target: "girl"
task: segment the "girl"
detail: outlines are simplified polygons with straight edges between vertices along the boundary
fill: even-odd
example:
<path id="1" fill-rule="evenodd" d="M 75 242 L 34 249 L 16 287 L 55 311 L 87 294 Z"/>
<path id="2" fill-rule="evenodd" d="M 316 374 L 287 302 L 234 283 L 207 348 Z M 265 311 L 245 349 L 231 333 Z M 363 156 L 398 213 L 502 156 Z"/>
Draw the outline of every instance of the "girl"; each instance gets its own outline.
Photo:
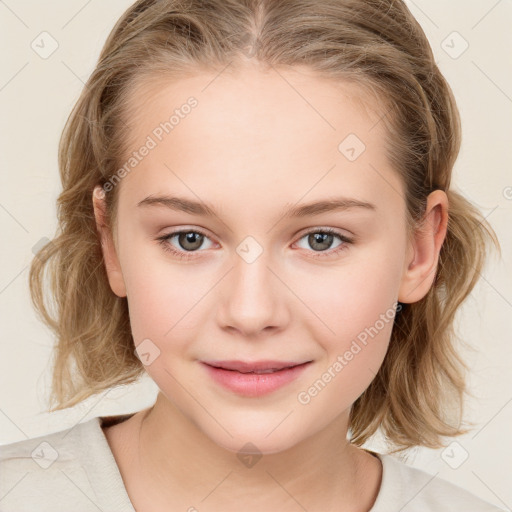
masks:
<path id="1" fill-rule="evenodd" d="M 94 418 L 69 429 L 1 447 L 2 510 L 202 511 L 397 511 L 500 510 L 463 489 L 410 466 L 390 455 L 415 446 L 443 447 L 442 437 L 465 433 L 461 420 L 465 383 L 463 362 L 455 346 L 453 315 L 476 284 L 489 241 L 500 247 L 493 231 L 470 202 L 449 188 L 460 143 L 459 117 L 452 92 L 437 67 L 425 34 L 401 0 L 207 0 L 139 0 L 118 20 L 64 130 L 59 153 L 63 190 L 58 200 L 61 233 L 34 258 L 30 275 L 34 305 L 57 336 L 52 411 L 70 407 L 101 391 L 133 382 L 146 371 L 160 388 L 154 405 L 135 414 Z M 391 453 L 382 454 L 361 448 L 379 430 L 385 434 Z M 48 266 L 56 309 L 52 315 L 43 297 L 43 275 Z"/>

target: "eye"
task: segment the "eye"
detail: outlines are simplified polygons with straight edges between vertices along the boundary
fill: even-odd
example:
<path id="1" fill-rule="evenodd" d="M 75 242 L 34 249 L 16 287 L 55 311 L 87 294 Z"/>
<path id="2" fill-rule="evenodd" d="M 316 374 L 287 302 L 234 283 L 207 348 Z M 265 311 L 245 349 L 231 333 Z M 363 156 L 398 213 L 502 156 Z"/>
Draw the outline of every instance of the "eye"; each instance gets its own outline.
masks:
<path id="1" fill-rule="evenodd" d="M 194 253 L 199 252 L 198 249 L 202 247 L 205 240 L 209 240 L 206 234 L 198 230 L 182 229 L 170 233 L 156 239 L 164 249 L 164 250 L 181 259 L 187 259 L 195 257 Z M 331 228 L 315 228 L 302 236 L 300 240 L 307 238 L 306 242 L 313 248 L 312 252 L 317 253 L 310 256 L 314 258 L 334 256 L 347 248 L 348 245 L 353 243 L 353 240 Z M 336 236 L 341 241 L 333 250 L 328 250 Z M 175 237 L 177 245 L 171 243 Z"/>
<path id="2" fill-rule="evenodd" d="M 197 250 L 202 246 L 205 239 L 208 239 L 207 235 L 197 230 L 185 229 L 183 230 L 174 231 L 157 239 L 164 249 L 165 250 L 179 257 L 180 259 L 193 257 L 193 255 L 188 253 L 198 252 Z M 173 245 L 171 241 L 176 237 L 176 241 L 179 248 Z"/>
<path id="3" fill-rule="evenodd" d="M 302 236 L 300 240 L 306 238 L 306 242 L 317 254 L 312 255 L 313 258 L 333 256 L 346 249 L 348 245 L 353 243 L 353 240 L 331 228 L 317 228 L 311 230 Z M 335 237 L 337 237 L 341 242 L 332 250 L 328 250 L 332 244 Z"/>

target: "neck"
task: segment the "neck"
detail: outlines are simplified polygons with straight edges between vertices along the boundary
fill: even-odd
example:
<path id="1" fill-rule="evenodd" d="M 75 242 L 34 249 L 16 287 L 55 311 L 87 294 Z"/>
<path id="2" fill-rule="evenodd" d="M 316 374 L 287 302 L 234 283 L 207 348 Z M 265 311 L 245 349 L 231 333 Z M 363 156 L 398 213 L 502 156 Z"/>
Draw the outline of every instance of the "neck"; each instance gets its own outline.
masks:
<path id="1" fill-rule="evenodd" d="M 138 418 L 132 462 L 137 469 L 138 481 L 146 496 L 151 496 L 152 510 L 168 509 L 170 503 L 185 510 L 239 510 L 241 502 L 247 512 L 267 510 L 307 510 L 368 511 L 375 500 L 380 486 L 381 472 L 380 461 L 365 451 L 350 444 L 347 440 L 348 413 L 341 416 L 322 431 L 287 450 L 258 457 L 242 456 L 219 446 L 210 439 L 164 397 L 160 392 L 153 407 L 137 414 Z"/>

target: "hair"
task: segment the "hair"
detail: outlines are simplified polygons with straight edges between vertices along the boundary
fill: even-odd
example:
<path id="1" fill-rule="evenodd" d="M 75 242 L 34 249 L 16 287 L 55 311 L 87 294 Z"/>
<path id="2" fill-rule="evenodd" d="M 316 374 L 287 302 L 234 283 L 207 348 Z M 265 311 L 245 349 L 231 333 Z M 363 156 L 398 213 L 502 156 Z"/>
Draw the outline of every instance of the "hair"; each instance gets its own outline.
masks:
<path id="1" fill-rule="evenodd" d="M 449 217 L 446 237 L 441 249 L 434 283 L 421 301 L 403 305 L 395 317 L 388 351 L 374 380 L 352 405 L 349 422 L 352 443 L 361 447 L 380 428 L 395 452 L 415 446 L 442 447 L 442 436 L 455 436 L 469 432 L 462 425 L 466 379 L 467 366 L 461 357 L 456 342 L 461 342 L 454 327 L 455 313 L 477 283 L 490 241 L 502 253 L 494 231 L 471 202 L 450 188 L 451 172 L 460 148 L 461 134 L 460 118 L 453 93 L 438 68 L 426 35 L 402 0 L 138 0 L 122 15 L 108 36 L 97 63 L 65 125 L 59 144 L 59 168 L 63 189 L 57 200 L 58 222 L 56 237 L 38 252 L 31 265 L 29 277 L 31 297 L 36 311 L 57 337 L 54 360 L 50 411 L 71 407 L 90 396 L 114 386 L 132 383 L 146 372 L 135 352 L 126 297 L 115 296 L 109 285 L 92 203 L 93 188 L 110 180 L 125 158 L 130 131 L 126 121 L 131 108 L 128 94 L 151 77 L 165 81 L 206 70 L 241 69 L 248 60 L 273 69 L 307 69 L 334 82 L 357 84 L 363 98 L 374 98 L 385 127 L 389 160 L 404 184 L 408 237 L 422 224 L 429 193 L 440 188 L 448 195 Z M 119 186 L 105 194 L 107 225 L 114 227 Z M 53 307 L 44 301 L 45 285 L 53 300 Z"/>

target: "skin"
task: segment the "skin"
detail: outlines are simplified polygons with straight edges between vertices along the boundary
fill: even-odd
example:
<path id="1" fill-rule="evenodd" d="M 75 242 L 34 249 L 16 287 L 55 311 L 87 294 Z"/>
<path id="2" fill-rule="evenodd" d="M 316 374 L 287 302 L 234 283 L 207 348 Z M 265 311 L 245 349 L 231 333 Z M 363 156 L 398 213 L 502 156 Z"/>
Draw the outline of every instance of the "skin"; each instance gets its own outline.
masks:
<path id="1" fill-rule="evenodd" d="M 364 107 L 355 85 L 324 80 L 305 70 L 264 71 L 253 64 L 236 73 L 203 73 L 178 81 L 146 83 L 131 93 L 131 151 L 139 148 L 154 129 L 192 95 L 199 103 L 120 183 L 118 221 L 112 234 L 105 223 L 103 199 L 93 193 L 93 203 L 111 290 L 120 297 L 127 297 L 135 346 L 149 338 L 161 352 L 145 369 L 160 389 L 155 405 L 124 422 L 104 430 L 136 510 L 164 510 L 235 511 L 244 502 L 244 510 L 327 511 L 369 511 L 378 494 L 383 470 L 379 459 L 346 441 L 350 407 L 370 384 L 385 357 L 391 333 L 391 319 L 307 405 L 297 401 L 298 393 L 308 389 L 351 345 L 352 341 L 398 301 L 411 304 L 424 297 L 432 285 L 446 231 L 448 204 L 446 193 L 437 190 L 428 197 L 425 225 L 409 244 L 406 237 L 404 187 L 385 157 L 385 133 L 377 105 Z M 199 361 L 213 359 L 313 361 L 295 381 L 264 397 L 243 397 L 218 386 L 207 374 Z M 373 203 L 377 212 L 359 208 L 294 219 L 282 218 L 287 206 L 344 195 Z M 199 229 L 208 235 L 190 260 L 181 260 L 165 251 L 156 238 L 182 228 Z M 161 207 L 136 207 L 148 195 L 170 194 L 213 204 L 219 216 L 202 217 Z M 342 243 L 336 236 L 319 249 L 312 246 L 305 234 L 309 229 L 330 227 L 356 241 L 334 256 L 332 252 Z M 366 144 L 366 150 L 352 163 L 338 149 L 339 143 L 352 132 Z M 249 264 L 235 250 L 250 234 L 264 252 Z M 249 441 L 264 455 L 252 468 L 242 464 L 236 453 Z M 187 252 L 176 235 L 167 242 L 182 252 Z M 323 250 L 331 256 L 313 258 Z"/>

